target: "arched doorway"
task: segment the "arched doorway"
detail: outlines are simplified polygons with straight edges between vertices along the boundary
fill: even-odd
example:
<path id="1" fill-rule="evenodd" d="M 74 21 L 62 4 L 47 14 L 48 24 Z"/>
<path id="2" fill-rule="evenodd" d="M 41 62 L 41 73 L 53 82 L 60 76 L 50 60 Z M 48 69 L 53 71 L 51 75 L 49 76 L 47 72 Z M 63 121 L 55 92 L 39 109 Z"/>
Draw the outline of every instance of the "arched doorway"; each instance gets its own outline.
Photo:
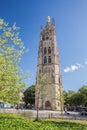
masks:
<path id="1" fill-rule="evenodd" d="M 51 105 L 50 101 L 46 101 L 45 104 L 45 109 L 47 110 L 51 110 Z"/>

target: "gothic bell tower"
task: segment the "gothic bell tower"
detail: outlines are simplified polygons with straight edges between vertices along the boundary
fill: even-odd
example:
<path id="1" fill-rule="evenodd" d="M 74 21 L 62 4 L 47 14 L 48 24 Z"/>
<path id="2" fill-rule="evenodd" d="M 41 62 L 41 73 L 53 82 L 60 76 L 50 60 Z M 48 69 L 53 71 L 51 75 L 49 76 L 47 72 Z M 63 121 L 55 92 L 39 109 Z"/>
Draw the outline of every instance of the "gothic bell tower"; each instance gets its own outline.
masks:
<path id="1" fill-rule="evenodd" d="M 52 86 L 48 89 L 50 90 L 47 89 L 46 91 L 49 91 L 49 95 L 45 96 L 44 95 L 42 100 L 42 97 L 39 101 L 39 108 L 41 109 L 60 110 L 61 110 L 61 106 L 62 98 L 61 99 L 62 91 L 62 83 L 60 71 L 60 64 L 58 50 L 56 36 L 56 29 L 54 19 L 52 19 L 52 24 L 50 24 L 50 16 L 48 16 L 47 19 L 45 28 L 43 29 L 41 25 L 40 34 L 40 39 L 38 53 L 38 63 L 37 67 L 36 84 L 37 84 L 41 73 L 45 74 L 47 79 L 48 78 L 50 77 L 51 83 L 50 81 L 50 86 Z M 37 108 L 37 95 L 35 95 L 35 105 Z M 43 91 L 42 89 L 41 91 Z M 43 103 L 42 101 L 43 99 Z M 49 83 L 49 80 L 48 81 Z"/>

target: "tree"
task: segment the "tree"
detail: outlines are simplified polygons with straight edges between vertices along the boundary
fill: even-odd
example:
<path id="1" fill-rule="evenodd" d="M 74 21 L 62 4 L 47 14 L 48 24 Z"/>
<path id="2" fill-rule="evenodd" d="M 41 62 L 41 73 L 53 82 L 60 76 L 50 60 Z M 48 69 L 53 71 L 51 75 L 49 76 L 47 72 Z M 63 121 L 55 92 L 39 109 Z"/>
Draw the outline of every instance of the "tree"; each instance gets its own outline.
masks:
<path id="1" fill-rule="evenodd" d="M 59 86 L 57 88 L 56 97 L 55 97 L 59 102 L 60 109 L 62 120 L 63 118 L 63 112 L 64 102 L 64 98 L 62 84 L 62 79 L 60 74 L 59 81 Z"/>
<path id="2" fill-rule="evenodd" d="M 38 77 L 35 89 L 35 97 L 37 102 L 34 103 L 36 103 L 35 107 L 36 105 L 37 115 L 36 120 L 40 119 L 39 118 L 39 108 L 40 108 L 43 106 L 44 98 L 45 97 L 48 95 L 49 96 L 50 95 L 50 91 L 49 91 L 52 86 L 51 87 L 50 80 L 47 76 L 48 75 L 46 75 L 42 73 L 41 75 L 40 73 L 39 79 Z M 41 104 L 39 103 L 42 102 Z M 41 105 L 42 103 L 42 106 Z"/>
<path id="3" fill-rule="evenodd" d="M 67 104 L 72 105 L 73 104 L 72 99 L 72 98 L 75 93 L 74 91 L 70 90 L 68 92 L 64 91 L 64 104 L 67 105 Z"/>
<path id="4" fill-rule="evenodd" d="M 63 93 L 62 86 L 62 80 L 60 75 L 59 82 L 59 90 L 60 94 L 59 95 L 60 102 L 61 112 L 61 116 L 63 120 L 63 113 L 64 101 Z"/>
<path id="5" fill-rule="evenodd" d="M 68 104 L 67 103 L 67 98 L 68 94 L 64 89 L 63 93 L 64 101 L 64 105 Z"/>
<path id="6" fill-rule="evenodd" d="M 24 91 L 24 98 L 23 99 L 27 107 L 28 104 L 33 105 L 35 104 L 35 85 L 33 85 L 31 86 Z"/>
<path id="7" fill-rule="evenodd" d="M 85 85 L 81 87 L 78 91 L 80 95 L 81 99 L 80 101 L 81 101 L 80 105 L 87 106 L 87 86 Z"/>
<path id="8" fill-rule="evenodd" d="M 71 98 L 71 105 L 76 106 L 80 106 L 81 104 L 81 102 L 82 98 L 80 93 L 77 92 L 73 94 Z"/>
<path id="9" fill-rule="evenodd" d="M 21 57 L 24 52 L 24 50 L 25 48 L 23 43 L 19 37 L 18 26 L 17 28 L 15 22 L 12 27 L 9 27 L 9 24 L 7 23 L 2 19 L 0 19 L 0 99 L 6 102 L 17 104 L 19 100 L 19 93 L 21 89 L 23 89 L 24 86 L 25 88 L 25 84 L 26 83 L 22 82 L 21 70 L 19 66 L 20 60 L 21 62 Z"/>
<path id="10" fill-rule="evenodd" d="M 64 104 L 66 105 L 69 104 L 71 106 L 87 106 L 87 86 L 85 85 L 81 87 L 77 92 L 73 91 L 67 91 L 69 92 L 64 91 L 64 102 L 65 100 Z"/>

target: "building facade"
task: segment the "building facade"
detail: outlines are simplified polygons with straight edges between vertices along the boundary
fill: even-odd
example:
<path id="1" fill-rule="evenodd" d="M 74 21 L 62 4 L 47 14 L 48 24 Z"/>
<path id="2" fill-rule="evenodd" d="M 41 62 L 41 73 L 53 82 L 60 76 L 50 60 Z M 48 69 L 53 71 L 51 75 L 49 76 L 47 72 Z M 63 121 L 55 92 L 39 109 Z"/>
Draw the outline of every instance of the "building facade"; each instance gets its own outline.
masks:
<path id="1" fill-rule="evenodd" d="M 36 87 L 35 102 L 35 106 L 36 108 L 39 107 L 39 109 L 46 110 L 61 110 L 62 104 L 62 83 L 60 71 L 60 63 L 58 51 L 56 36 L 56 29 L 54 19 L 52 19 L 52 24 L 50 24 L 50 16 L 47 17 L 46 26 L 45 25 L 44 30 L 41 26 L 40 33 L 40 39 L 38 53 L 38 63 L 37 67 L 36 82 Z M 37 93 L 37 84 L 40 84 L 40 75 L 43 74 L 48 82 L 48 83 L 46 82 L 45 86 L 46 86 L 47 83 L 47 87 L 43 90 L 43 88 L 41 88 L 38 90 L 41 92 Z M 43 85 L 42 83 L 42 87 L 43 87 L 44 87 Z M 47 93 L 43 92 L 44 91 L 47 91 L 45 92 Z"/>

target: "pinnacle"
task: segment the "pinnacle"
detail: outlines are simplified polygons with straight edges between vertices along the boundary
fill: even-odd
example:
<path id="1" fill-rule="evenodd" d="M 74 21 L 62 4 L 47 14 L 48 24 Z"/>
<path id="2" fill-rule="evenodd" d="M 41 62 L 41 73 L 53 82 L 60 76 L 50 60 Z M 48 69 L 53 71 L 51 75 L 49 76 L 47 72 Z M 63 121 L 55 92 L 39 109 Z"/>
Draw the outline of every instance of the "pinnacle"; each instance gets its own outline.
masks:
<path id="1" fill-rule="evenodd" d="M 47 19 L 47 23 L 50 23 L 50 16 L 48 16 Z"/>

